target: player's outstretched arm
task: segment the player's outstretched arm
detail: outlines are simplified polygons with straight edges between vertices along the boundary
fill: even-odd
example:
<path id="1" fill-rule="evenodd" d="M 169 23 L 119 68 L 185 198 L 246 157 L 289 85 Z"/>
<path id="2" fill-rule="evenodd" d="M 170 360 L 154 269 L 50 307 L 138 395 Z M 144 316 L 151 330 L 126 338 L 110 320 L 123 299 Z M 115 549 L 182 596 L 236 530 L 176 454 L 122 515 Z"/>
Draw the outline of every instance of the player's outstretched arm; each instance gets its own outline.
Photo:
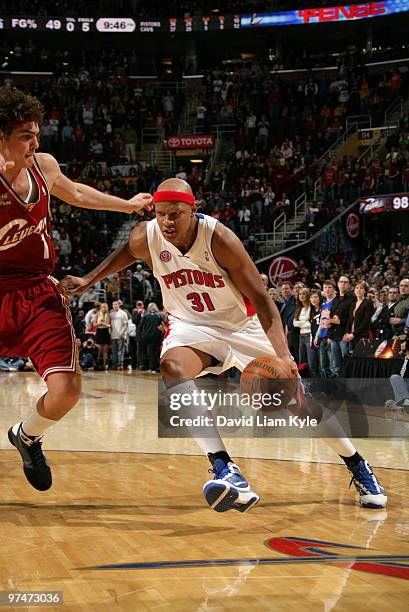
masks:
<path id="1" fill-rule="evenodd" d="M 227 271 L 237 289 L 250 300 L 254 307 L 263 328 L 278 356 L 289 360 L 289 351 L 287 341 L 284 333 L 280 315 L 276 306 L 266 290 L 256 267 L 241 242 L 236 235 L 221 224 L 217 224 L 213 237 L 212 248 L 214 254 L 219 265 Z"/>
<path id="2" fill-rule="evenodd" d="M 127 243 L 119 247 L 107 257 L 93 270 L 88 273 L 83 277 L 75 277 L 69 274 L 63 278 L 60 283 L 60 287 L 66 292 L 70 294 L 80 294 L 86 291 L 97 282 L 132 265 L 137 259 L 143 259 L 150 265 L 151 261 L 147 244 L 146 231 L 146 222 L 142 222 L 135 226 L 132 230 Z"/>
<path id="3" fill-rule="evenodd" d="M 118 197 L 103 193 L 85 184 L 74 182 L 62 173 L 58 163 L 54 157 L 45 153 L 36 154 L 36 158 L 47 180 L 49 188 L 51 194 L 68 203 L 75 206 L 84 208 L 129 213 L 136 212 L 140 215 L 143 215 L 142 209 L 151 210 L 151 206 L 152 196 L 147 193 L 141 193 L 136 195 L 128 201 Z"/>

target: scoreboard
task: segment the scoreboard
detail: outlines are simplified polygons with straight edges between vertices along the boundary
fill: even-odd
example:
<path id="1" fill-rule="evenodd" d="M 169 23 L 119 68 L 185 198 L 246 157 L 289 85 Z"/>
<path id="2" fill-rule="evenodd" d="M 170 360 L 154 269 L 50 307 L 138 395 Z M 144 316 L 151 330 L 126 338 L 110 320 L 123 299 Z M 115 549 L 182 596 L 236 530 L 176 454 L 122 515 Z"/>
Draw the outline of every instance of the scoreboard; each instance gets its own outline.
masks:
<path id="1" fill-rule="evenodd" d="M 361 4 L 344 5 L 316 8 L 305 8 L 267 13 L 239 14 L 211 14 L 207 16 L 180 17 L 170 18 L 148 18 L 142 19 L 130 17 L 81 17 L 67 16 L 61 17 L 39 16 L 0 16 L 0 30 L 25 30 L 73 32 L 132 33 L 175 33 L 179 32 L 183 33 L 280 27 L 297 25 L 306 27 L 316 24 L 335 22 L 340 22 L 345 24 L 364 19 L 377 18 L 409 12 L 409 0 L 387 0 L 379 2 L 365 2 Z"/>
<path id="2" fill-rule="evenodd" d="M 386 139 L 390 136 L 395 133 L 397 126 L 393 125 L 394 126 L 384 126 L 364 129 L 360 129 L 358 133 L 358 142 L 360 147 L 376 146 L 385 143 Z"/>
<path id="3" fill-rule="evenodd" d="M 209 16 L 197 16 L 189 18 L 168 18 L 136 19 L 129 17 L 101 17 L 97 18 L 89 17 L 81 17 L 9 16 L 0 17 L 0 30 L 19 30 L 47 32 L 47 31 L 72 32 L 132 33 L 136 32 L 147 33 L 157 32 L 164 33 L 180 32 L 221 31 L 227 29 L 232 30 L 241 28 L 241 15 L 222 15 L 218 14 Z"/>

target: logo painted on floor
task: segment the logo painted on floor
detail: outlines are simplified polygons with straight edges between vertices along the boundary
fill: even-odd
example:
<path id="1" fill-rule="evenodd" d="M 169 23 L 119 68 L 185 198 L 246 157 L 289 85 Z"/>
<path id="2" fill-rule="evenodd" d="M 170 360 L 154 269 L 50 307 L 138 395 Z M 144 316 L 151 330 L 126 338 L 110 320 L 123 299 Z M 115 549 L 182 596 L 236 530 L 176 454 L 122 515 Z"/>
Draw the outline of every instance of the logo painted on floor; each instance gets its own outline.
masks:
<path id="1" fill-rule="evenodd" d="M 360 555 L 353 551 L 369 550 L 367 548 L 316 540 L 292 537 L 271 538 L 264 543 L 270 549 L 290 556 L 275 558 L 256 558 L 174 561 L 166 561 L 112 564 L 81 568 L 91 570 L 150 569 L 172 568 L 253 565 L 309 564 L 329 563 L 339 567 L 399 578 L 409 580 L 409 555 Z M 341 554 L 334 552 L 328 552 L 327 548 L 346 549 L 351 550 L 351 554 Z"/>

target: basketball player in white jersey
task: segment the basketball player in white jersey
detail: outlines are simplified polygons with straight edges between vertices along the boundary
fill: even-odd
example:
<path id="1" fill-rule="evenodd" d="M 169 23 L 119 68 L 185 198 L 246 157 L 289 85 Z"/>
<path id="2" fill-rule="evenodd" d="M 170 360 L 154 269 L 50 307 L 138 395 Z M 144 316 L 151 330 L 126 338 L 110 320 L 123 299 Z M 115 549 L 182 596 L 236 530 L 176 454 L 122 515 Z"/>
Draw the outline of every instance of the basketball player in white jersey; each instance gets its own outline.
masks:
<path id="1" fill-rule="evenodd" d="M 297 369 L 290 355 L 278 310 L 266 291 L 255 265 L 234 233 L 209 216 L 198 214 L 194 196 L 189 185 L 181 179 L 169 179 L 160 184 L 154 198 L 156 218 L 148 222 L 142 222 L 133 228 L 127 244 L 120 247 L 92 271 L 82 278 L 66 276 L 61 284 L 70 293 L 81 293 L 98 281 L 133 264 L 138 259 L 144 259 L 161 285 L 164 307 L 169 314 L 169 325 L 161 351 L 161 374 L 170 393 L 193 393 L 196 389 L 195 378 L 206 373 L 220 373 L 234 366 L 241 371 L 256 357 L 277 355 L 292 369 Z M 235 509 L 245 513 L 260 500 L 229 455 L 216 429 L 210 433 L 201 437 L 197 430 L 192 434 L 213 465 L 214 479 L 204 485 L 204 495 L 210 507 L 219 512 Z M 345 461 L 360 495 L 360 505 L 368 507 L 385 507 L 387 497 L 368 464 L 358 453 L 335 420 L 328 419 L 325 431 L 328 443 Z M 205 406 L 195 406 L 196 414 L 206 414 Z"/>

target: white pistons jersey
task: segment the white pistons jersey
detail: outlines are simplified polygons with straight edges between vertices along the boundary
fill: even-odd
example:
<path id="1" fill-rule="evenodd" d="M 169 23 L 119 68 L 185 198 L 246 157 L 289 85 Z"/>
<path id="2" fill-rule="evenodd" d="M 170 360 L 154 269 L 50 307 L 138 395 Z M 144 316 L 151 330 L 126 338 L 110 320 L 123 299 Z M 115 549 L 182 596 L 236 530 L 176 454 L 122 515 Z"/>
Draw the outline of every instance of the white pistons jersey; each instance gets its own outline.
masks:
<path id="1" fill-rule="evenodd" d="M 255 313 L 253 306 L 234 285 L 228 273 L 218 265 L 211 248 L 213 232 L 218 222 L 212 217 L 198 213 L 198 230 L 196 239 L 189 251 L 184 255 L 162 235 L 156 218 L 147 223 L 147 242 L 152 261 L 154 275 L 160 283 L 164 307 L 170 315 L 187 323 L 211 327 L 219 327 L 227 330 L 238 330 L 248 325 L 250 319 Z"/>

